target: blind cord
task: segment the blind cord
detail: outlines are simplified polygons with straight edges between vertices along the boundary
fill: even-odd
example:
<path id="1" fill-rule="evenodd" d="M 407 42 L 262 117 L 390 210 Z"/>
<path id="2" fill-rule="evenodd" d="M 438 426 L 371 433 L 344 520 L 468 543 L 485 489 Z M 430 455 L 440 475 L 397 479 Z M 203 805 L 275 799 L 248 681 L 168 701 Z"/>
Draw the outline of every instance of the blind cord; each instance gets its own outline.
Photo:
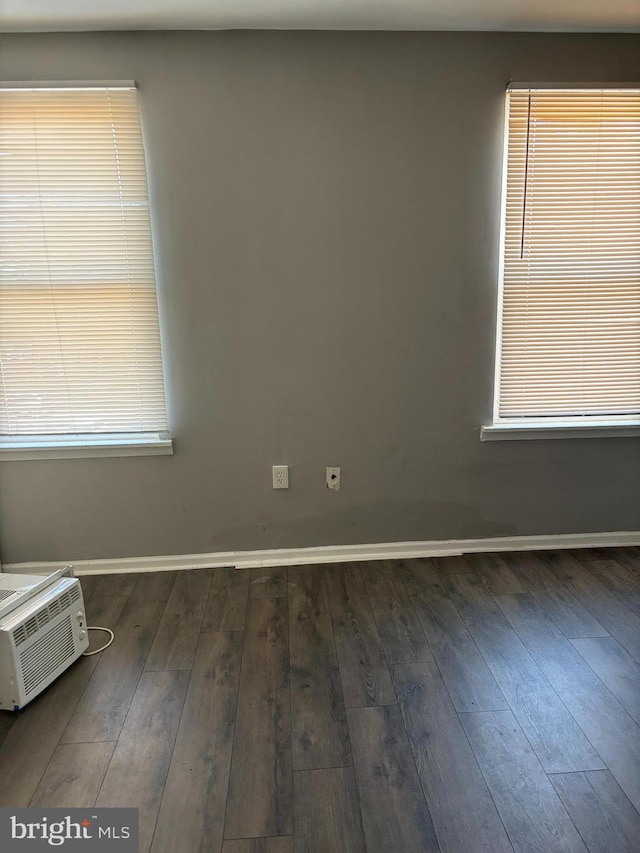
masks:
<path id="1" fill-rule="evenodd" d="M 530 135 L 531 125 L 531 92 L 528 93 L 527 122 L 526 149 L 525 156 L 525 171 L 524 178 L 523 199 L 522 220 L 521 239 L 520 258 L 522 261 L 524 254 L 525 230 L 526 224 L 527 198 L 529 163 Z"/>

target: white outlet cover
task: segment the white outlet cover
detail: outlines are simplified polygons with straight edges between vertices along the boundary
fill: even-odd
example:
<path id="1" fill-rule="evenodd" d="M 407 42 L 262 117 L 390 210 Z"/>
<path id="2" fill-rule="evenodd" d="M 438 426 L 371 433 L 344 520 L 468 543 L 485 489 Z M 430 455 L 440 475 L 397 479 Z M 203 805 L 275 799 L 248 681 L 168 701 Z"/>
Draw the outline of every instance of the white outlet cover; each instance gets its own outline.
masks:
<path id="1" fill-rule="evenodd" d="M 289 471 L 287 465 L 274 465 L 272 468 L 272 481 L 273 489 L 289 489 Z"/>
<path id="2" fill-rule="evenodd" d="M 326 482 L 327 488 L 336 491 L 340 489 L 341 470 L 340 467 L 333 467 L 327 466 L 326 471 Z"/>

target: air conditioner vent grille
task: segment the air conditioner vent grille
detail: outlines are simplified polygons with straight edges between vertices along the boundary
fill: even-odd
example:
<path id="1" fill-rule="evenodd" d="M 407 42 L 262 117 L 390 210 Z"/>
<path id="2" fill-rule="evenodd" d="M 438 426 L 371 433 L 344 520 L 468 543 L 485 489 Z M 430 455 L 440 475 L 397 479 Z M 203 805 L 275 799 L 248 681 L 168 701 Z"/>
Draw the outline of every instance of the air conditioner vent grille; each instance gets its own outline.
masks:
<path id="1" fill-rule="evenodd" d="M 13 636 L 16 647 L 23 643 L 62 612 L 69 607 L 80 598 L 80 594 L 77 583 L 40 610 L 24 623 L 13 631 Z"/>
<path id="2" fill-rule="evenodd" d="M 16 595 L 16 591 L 14 590 L 0 589 L 0 601 L 3 601 L 15 595 Z"/>
<path id="3" fill-rule="evenodd" d="M 72 622 L 70 614 L 62 622 L 50 629 L 36 642 L 20 655 L 20 661 L 25 693 L 29 694 L 33 691 L 48 677 L 62 665 L 64 661 L 73 656 L 75 651 Z"/>
<path id="4" fill-rule="evenodd" d="M 25 642 L 27 640 L 27 636 L 26 631 L 23 624 L 14 630 L 13 635 L 15 645 L 18 646 Z"/>

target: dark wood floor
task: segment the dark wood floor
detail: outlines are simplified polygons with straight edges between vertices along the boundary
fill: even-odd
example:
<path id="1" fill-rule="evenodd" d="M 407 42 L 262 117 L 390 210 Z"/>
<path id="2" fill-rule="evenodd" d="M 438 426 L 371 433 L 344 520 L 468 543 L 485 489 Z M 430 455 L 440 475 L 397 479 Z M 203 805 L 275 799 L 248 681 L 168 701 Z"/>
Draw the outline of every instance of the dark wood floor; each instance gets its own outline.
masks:
<path id="1" fill-rule="evenodd" d="M 289 853 L 293 850 L 348 853 L 551 851 L 638 851 L 640 833 L 640 548 L 600 551 L 520 553 L 236 571 L 231 569 L 82 578 L 90 624 L 114 627 L 116 642 L 103 654 L 82 659 L 18 716 L 0 712 L 0 806 L 134 806 L 140 809 L 141 853 Z"/>

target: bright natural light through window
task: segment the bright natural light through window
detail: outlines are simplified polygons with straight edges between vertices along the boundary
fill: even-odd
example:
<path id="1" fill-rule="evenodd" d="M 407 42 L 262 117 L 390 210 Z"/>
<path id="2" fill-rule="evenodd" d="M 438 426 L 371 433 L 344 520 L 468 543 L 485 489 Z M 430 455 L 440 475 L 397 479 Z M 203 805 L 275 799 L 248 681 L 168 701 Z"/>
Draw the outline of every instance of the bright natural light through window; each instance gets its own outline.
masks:
<path id="1" fill-rule="evenodd" d="M 508 93 L 503 241 L 497 339 L 494 426 L 551 426 L 627 425 L 640 422 L 640 88 L 566 89 L 513 87 Z"/>
<path id="2" fill-rule="evenodd" d="M 146 170 L 135 86 L 131 85 L 0 87 L 0 448 L 36 445 L 150 445 L 155 441 L 166 444 L 167 424 Z"/>

